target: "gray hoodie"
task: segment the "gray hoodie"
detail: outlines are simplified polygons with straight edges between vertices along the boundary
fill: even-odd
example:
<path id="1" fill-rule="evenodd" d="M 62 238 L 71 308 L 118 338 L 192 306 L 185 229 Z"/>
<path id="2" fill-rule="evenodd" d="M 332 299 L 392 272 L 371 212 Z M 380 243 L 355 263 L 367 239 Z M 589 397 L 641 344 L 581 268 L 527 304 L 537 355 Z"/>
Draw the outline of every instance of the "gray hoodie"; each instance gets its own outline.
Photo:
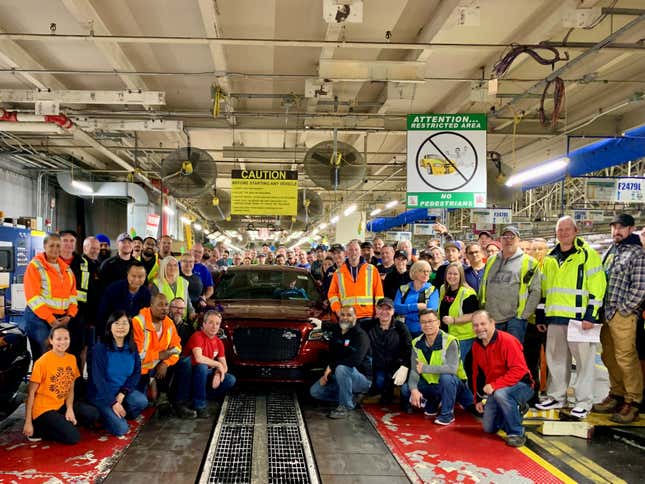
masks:
<path id="1" fill-rule="evenodd" d="M 497 323 L 502 323 L 517 317 L 517 310 L 519 303 L 520 275 L 523 252 L 519 247 L 516 252 L 508 259 L 504 259 L 501 251 L 496 255 L 487 276 L 486 299 L 485 308 Z M 529 287 L 529 295 L 521 319 L 528 319 L 534 312 L 541 299 L 541 275 L 537 266 Z"/>

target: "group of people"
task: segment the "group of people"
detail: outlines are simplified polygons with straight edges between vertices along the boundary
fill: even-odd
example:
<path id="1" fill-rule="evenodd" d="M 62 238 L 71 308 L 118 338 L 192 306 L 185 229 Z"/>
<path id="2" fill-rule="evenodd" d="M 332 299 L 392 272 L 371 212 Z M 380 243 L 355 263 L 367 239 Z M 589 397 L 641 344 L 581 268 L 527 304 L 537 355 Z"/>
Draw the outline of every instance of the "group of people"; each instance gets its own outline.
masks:
<path id="1" fill-rule="evenodd" d="M 508 445 L 519 446 L 525 443 L 522 415 L 532 406 L 542 410 L 558 409 L 563 418 L 582 420 L 591 412 L 609 413 L 612 421 L 628 424 L 638 418 L 643 392 L 644 355 L 642 307 L 645 300 L 645 251 L 635 230 L 635 220 L 630 214 L 619 214 L 609 223 L 613 243 L 602 256 L 579 235 L 575 219 L 565 215 L 555 225 L 556 243 L 550 250 L 545 239 L 522 240 L 519 230 L 513 226 L 504 227 L 497 242 L 488 231 L 480 233 L 477 240 L 466 243 L 454 240 L 442 224 L 435 226 L 443 238 L 429 240 L 425 249 L 415 256 L 407 240 L 396 247 L 354 240 L 345 247 L 335 243 L 330 250 L 333 264 L 318 277 L 339 323 L 330 342 L 330 360 L 323 377 L 310 388 L 311 396 L 337 404 L 328 416 L 342 419 L 354 408 L 364 393 L 380 394 L 383 402 L 390 403 L 395 385 L 400 387 L 402 411 L 419 407 L 439 425 L 452 424 L 456 402 L 474 415 L 483 414 L 483 427 L 486 432 L 506 431 Z M 610 394 L 601 402 L 594 403 L 595 356 L 600 348 L 610 379 Z M 568 336 L 570 325 L 589 335 L 597 331 L 600 324 L 599 342 L 592 337 L 574 338 Z M 540 380 L 541 354 L 545 355 L 548 378 L 546 382 Z M 571 382 L 572 361 L 575 360 L 576 378 Z M 568 401 L 567 390 L 573 386 L 573 401 Z"/>
<path id="2" fill-rule="evenodd" d="M 77 423 L 91 427 L 101 427 L 117 437 L 129 430 L 128 420 L 136 418 L 162 391 L 166 392 L 176 414 L 183 418 L 208 418 L 207 400 L 221 398 L 235 383 L 235 378 L 228 370 L 224 347 L 218 336 L 222 317 L 209 299 L 213 292 L 212 272 L 202 261 L 204 246 L 196 244 L 178 259 L 172 255 L 172 240 L 165 235 L 159 242 L 153 237 L 142 238 L 139 252 L 134 251 L 135 241 L 127 232 L 117 236 L 117 254 L 110 255 L 109 239 L 102 234 L 84 238 L 81 255 L 74 252 L 78 237 L 72 230 L 44 237 L 44 251 L 33 258 L 26 269 L 24 282 L 27 305 L 22 326 L 29 340 L 34 364 L 29 384 L 23 433 L 30 439 L 46 439 L 72 444 L 80 440 Z M 87 382 L 80 378 L 85 367 L 87 371 Z"/>

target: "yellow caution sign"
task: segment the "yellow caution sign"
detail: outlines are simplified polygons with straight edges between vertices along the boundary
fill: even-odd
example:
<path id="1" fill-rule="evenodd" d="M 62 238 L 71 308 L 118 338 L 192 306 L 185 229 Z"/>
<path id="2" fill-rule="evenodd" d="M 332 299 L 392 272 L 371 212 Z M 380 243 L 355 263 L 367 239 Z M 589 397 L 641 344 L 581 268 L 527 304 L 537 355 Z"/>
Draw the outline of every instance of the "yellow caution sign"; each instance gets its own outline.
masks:
<path id="1" fill-rule="evenodd" d="M 259 215 L 296 216 L 298 199 L 298 172 L 283 170 L 232 170 L 231 181 L 231 214 L 238 215 Z"/>

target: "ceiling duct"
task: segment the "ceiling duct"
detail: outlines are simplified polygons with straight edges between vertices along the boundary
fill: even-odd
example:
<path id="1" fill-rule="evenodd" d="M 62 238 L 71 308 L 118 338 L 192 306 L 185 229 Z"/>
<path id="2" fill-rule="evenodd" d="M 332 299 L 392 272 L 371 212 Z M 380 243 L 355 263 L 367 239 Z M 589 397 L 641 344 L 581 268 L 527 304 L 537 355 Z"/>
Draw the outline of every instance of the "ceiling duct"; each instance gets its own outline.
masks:
<path id="1" fill-rule="evenodd" d="M 343 190 L 352 188 L 363 181 L 367 172 L 367 167 L 362 155 L 350 144 L 334 140 L 320 142 L 309 149 L 304 159 L 304 168 L 307 175 L 317 186 L 329 190 Z"/>
<path id="2" fill-rule="evenodd" d="M 172 152 L 163 160 L 161 168 L 161 175 L 164 184 L 171 194 L 178 198 L 197 198 L 208 193 L 213 187 L 217 173 L 215 160 L 204 150 L 188 146 L 180 148 Z"/>

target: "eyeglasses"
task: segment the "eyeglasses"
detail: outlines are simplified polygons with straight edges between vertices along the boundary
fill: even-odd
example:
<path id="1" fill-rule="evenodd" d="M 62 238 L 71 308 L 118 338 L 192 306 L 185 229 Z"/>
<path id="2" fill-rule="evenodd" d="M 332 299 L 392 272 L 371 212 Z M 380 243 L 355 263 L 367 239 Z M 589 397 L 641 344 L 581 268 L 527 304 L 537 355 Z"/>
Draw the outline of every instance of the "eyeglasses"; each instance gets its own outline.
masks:
<path id="1" fill-rule="evenodd" d="M 478 254 L 481 252 L 477 250 L 478 251 L 470 251 L 465 254 L 469 255 L 473 255 Z"/>
<path id="2" fill-rule="evenodd" d="M 420 320 L 420 324 L 431 324 L 439 322 L 439 319 L 435 318 L 433 319 L 428 319 L 421 321 Z"/>
<path id="3" fill-rule="evenodd" d="M 499 238 L 506 240 L 511 240 L 517 237 L 514 235 L 503 235 Z"/>
<path id="4" fill-rule="evenodd" d="M 180 310 L 184 310 L 185 308 L 186 307 L 176 306 L 171 306 L 168 308 L 173 309 Z"/>

